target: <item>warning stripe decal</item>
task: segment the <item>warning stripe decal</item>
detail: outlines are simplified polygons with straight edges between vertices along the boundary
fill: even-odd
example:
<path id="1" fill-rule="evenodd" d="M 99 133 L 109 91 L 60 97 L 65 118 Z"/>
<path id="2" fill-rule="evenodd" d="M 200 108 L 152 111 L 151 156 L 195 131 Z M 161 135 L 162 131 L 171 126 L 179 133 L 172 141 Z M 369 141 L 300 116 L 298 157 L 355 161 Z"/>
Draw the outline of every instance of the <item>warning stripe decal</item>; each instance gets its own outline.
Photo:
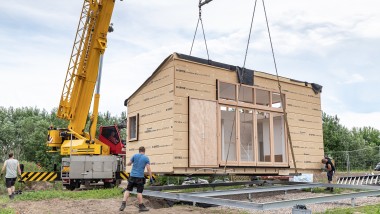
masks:
<path id="1" fill-rule="evenodd" d="M 21 176 L 20 182 L 21 181 L 55 181 L 58 176 L 57 172 L 23 172 Z"/>
<path id="2" fill-rule="evenodd" d="M 126 180 L 130 177 L 130 173 L 124 172 L 120 172 L 120 175 L 121 179 Z M 155 180 L 157 179 L 157 175 L 156 174 L 152 174 L 153 179 Z M 144 175 L 145 179 L 150 179 L 150 176 L 148 175 Z"/>
<path id="3" fill-rule="evenodd" d="M 126 172 L 120 172 L 120 177 L 124 180 L 128 179 L 130 174 Z"/>

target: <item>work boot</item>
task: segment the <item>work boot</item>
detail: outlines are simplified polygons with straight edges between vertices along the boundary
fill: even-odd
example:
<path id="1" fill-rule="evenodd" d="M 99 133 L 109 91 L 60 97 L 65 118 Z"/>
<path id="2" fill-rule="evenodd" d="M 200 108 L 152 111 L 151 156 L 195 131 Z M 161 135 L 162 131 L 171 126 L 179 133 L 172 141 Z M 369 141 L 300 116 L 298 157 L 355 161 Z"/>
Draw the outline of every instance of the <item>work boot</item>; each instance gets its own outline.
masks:
<path id="1" fill-rule="evenodd" d="M 333 187 L 331 187 L 330 190 L 330 192 L 333 192 Z"/>
<path id="2" fill-rule="evenodd" d="M 149 211 L 149 209 L 144 206 L 146 205 L 142 204 L 139 204 L 139 212 Z"/>
<path id="3" fill-rule="evenodd" d="M 14 198 L 14 194 L 10 194 L 12 195 L 9 195 L 10 200 L 13 200 Z"/>
<path id="4" fill-rule="evenodd" d="M 119 211 L 124 211 L 124 210 L 126 207 L 126 201 L 123 201 L 119 209 Z"/>

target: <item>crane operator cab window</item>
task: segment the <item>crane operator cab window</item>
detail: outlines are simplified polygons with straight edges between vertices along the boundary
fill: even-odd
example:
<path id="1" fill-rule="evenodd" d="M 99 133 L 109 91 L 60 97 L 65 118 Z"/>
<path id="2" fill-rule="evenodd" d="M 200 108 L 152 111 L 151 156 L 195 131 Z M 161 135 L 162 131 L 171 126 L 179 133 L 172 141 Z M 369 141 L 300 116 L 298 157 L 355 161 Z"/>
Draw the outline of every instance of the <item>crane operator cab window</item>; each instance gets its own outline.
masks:
<path id="1" fill-rule="evenodd" d="M 117 144 L 121 141 L 120 140 L 119 136 L 115 127 L 103 127 L 101 134 L 104 137 L 111 142 L 116 145 Z"/>

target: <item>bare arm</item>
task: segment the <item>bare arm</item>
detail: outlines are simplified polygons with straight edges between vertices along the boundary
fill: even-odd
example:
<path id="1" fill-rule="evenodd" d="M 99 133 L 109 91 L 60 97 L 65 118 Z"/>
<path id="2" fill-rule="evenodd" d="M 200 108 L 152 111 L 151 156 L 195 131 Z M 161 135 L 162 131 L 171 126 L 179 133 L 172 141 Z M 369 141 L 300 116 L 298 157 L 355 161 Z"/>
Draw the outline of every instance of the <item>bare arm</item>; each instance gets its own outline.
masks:
<path id="1" fill-rule="evenodd" d="M 152 178 L 152 174 L 150 164 L 147 164 L 146 167 L 148 171 L 150 178 Z"/>
<path id="2" fill-rule="evenodd" d="M 18 170 L 20 177 L 22 173 L 21 172 L 20 165 L 19 163 L 17 167 L 18 169 Z"/>
<path id="3" fill-rule="evenodd" d="M 332 170 L 331 164 L 327 164 L 327 170 L 330 171 Z"/>
<path id="4" fill-rule="evenodd" d="M 132 164 L 132 162 L 130 160 L 127 164 L 127 166 L 131 166 Z"/>
<path id="5" fill-rule="evenodd" d="M 6 163 L 7 162 L 5 162 L 2 168 L 1 173 L 1 174 L 5 171 Z"/>

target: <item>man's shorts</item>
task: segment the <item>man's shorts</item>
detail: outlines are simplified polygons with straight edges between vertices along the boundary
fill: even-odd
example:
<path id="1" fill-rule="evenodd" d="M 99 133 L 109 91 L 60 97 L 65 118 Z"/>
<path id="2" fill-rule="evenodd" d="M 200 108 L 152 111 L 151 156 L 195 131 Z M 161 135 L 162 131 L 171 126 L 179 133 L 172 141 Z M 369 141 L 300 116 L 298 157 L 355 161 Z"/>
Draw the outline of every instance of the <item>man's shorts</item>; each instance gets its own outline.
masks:
<path id="1" fill-rule="evenodd" d="M 16 179 L 17 178 L 6 178 L 6 187 L 9 188 L 10 188 L 15 185 Z"/>
<path id="2" fill-rule="evenodd" d="M 128 183 L 127 190 L 129 191 L 133 191 L 133 188 L 136 187 L 137 189 L 137 193 L 142 193 L 144 188 L 145 181 L 146 181 L 144 177 L 143 178 L 133 177 L 131 176 L 128 181 Z"/>
<path id="3" fill-rule="evenodd" d="M 332 181 L 332 178 L 334 174 L 334 171 L 328 171 L 327 174 L 328 181 Z"/>

